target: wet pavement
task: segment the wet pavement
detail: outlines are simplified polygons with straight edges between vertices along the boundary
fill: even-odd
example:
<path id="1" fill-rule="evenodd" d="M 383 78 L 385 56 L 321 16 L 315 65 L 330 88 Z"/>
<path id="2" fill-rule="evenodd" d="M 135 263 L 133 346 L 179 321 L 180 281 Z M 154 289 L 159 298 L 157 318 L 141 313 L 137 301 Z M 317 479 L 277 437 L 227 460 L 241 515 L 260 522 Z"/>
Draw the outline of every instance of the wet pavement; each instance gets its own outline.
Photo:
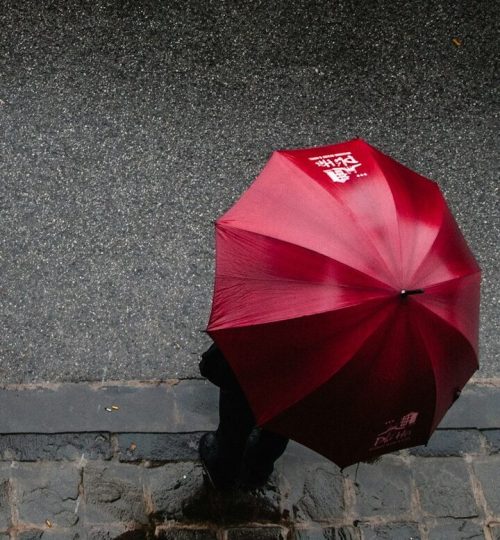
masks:
<path id="1" fill-rule="evenodd" d="M 13 540 L 56 539 L 121 539 L 230 540 L 242 539 L 297 540 L 336 539 L 350 540 L 389 539 L 422 540 L 499 539 L 500 523 L 500 384 L 471 384 L 452 408 L 427 445 L 387 455 L 371 465 L 364 463 L 343 469 L 296 443 L 291 443 L 264 489 L 217 492 L 205 483 L 196 450 L 201 435 L 216 425 L 217 392 L 211 384 L 198 381 L 179 381 L 164 385 L 78 385 L 11 387 L 0 392 L 2 410 L 15 410 L 11 403 L 25 402 L 24 410 L 16 412 L 15 424 L 5 429 L 8 420 L 2 418 L 0 441 L 0 537 Z M 43 425 L 34 428 L 30 403 L 40 417 L 53 417 L 53 432 L 44 432 Z"/>

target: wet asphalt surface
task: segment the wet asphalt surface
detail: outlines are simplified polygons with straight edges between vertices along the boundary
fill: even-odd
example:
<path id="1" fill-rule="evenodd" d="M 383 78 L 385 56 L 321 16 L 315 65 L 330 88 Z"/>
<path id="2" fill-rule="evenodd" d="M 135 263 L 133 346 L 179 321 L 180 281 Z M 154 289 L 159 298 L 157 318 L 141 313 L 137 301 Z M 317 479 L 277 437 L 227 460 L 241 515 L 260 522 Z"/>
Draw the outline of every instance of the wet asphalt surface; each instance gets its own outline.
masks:
<path id="1" fill-rule="evenodd" d="M 20 2 L 0 0 L 0 379 L 3 383 L 196 377 L 198 354 L 210 341 L 203 333 L 209 313 L 213 270 L 213 219 L 230 206 L 258 173 L 274 149 L 329 144 L 358 136 L 439 183 L 484 271 L 481 334 L 481 377 L 499 377 L 498 310 L 499 301 L 498 240 L 500 229 L 498 197 L 498 94 L 494 83 L 498 80 L 498 10 L 494 2 L 331 1 L 136 1 L 62 1 Z"/>

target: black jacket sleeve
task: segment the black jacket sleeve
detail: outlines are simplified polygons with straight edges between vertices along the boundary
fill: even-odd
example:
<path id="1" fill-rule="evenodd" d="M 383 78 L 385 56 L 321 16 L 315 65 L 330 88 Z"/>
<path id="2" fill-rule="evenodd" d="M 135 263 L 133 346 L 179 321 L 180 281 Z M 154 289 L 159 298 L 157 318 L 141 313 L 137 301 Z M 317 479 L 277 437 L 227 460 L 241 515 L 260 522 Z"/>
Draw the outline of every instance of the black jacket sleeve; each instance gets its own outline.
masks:
<path id="1" fill-rule="evenodd" d="M 211 382 L 225 391 L 230 391 L 239 387 L 238 383 L 235 376 L 225 358 L 219 348 L 213 343 L 210 348 L 201 355 L 202 359 L 199 365 L 200 374 Z"/>

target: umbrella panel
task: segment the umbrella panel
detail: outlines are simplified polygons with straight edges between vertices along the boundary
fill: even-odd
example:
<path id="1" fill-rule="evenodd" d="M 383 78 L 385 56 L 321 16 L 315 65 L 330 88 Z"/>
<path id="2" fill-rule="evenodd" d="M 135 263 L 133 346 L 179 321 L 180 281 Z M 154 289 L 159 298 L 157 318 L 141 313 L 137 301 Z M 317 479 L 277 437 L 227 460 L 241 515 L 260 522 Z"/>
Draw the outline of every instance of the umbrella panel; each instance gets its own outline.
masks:
<path id="1" fill-rule="evenodd" d="M 473 351 L 469 344 L 468 363 L 457 364 L 454 357 L 442 362 L 442 353 L 449 350 L 450 342 L 454 342 L 456 347 L 467 346 L 467 342 L 436 317 L 422 314 L 411 299 L 407 304 L 398 306 L 382 326 L 366 341 L 364 345 L 329 381 L 287 410 L 265 423 L 265 427 L 295 439 L 330 459 L 342 467 L 400 449 L 426 443 L 435 427 L 454 400 L 457 390 L 461 389 L 476 368 Z"/>
<path id="2" fill-rule="evenodd" d="M 376 239 L 380 239 L 379 231 L 372 231 L 359 217 L 355 219 L 353 211 L 338 197 L 334 196 L 321 185 L 298 168 L 287 157 L 275 152 L 262 172 L 249 189 L 217 222 L 218 227 L 231 227 L 251 232 L 293 244 L 328 257 L 392 287 L 396 279 L 395 270 L 381 253 L 382 248 L 376 244 Z M 386 183 L 381 176 L 377 176 L 373 181 L 382 184 Z M 372 201 L 371 206 L 365 210 L 373 212 L 376 201 Z M 363 189 L 359 183 L 349 189 Z"/>
<path id="3" fill-rule="evenodd" d="M 393 300 L 379 299 L 331 312 L 269 324 L 238 328 L 231 328 L 209 332 L 227 358 L 231 359 L 231 365 L 251 405 L 258 423 L 263 424 L 304 398 L 324 384 L 349 361 L 353 358 L 366 340 L 391 316 L 395 308 Z"/>
<path id="4" fill-rule="evenodd" d="M 260 324 L 306 316 L 354 305 L 377 298 L 384 298 L 393 293 L 392 289 L 383 283 L 325 255 L 291 243 L 220 224 L 217 228 L 217 247 L 218 253 L 215 292 L 209 330 L 215 330 Z"/>

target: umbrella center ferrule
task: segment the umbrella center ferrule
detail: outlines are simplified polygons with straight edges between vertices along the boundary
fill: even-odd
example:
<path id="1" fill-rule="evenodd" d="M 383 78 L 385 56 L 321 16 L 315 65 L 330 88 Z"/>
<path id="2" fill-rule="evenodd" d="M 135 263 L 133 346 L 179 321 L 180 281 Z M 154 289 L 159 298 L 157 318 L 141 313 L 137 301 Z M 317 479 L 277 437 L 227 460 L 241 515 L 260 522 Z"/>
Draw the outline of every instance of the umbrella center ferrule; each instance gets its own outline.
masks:
<path id="1" fill-rule="evenodd" d="M 402 289 L 400 295 L 403 298 L 405 298 L 410 295 L 419 294 L 423 294 L 425 290 L 421 289 L 414 289 L 412 290 Z"/>

